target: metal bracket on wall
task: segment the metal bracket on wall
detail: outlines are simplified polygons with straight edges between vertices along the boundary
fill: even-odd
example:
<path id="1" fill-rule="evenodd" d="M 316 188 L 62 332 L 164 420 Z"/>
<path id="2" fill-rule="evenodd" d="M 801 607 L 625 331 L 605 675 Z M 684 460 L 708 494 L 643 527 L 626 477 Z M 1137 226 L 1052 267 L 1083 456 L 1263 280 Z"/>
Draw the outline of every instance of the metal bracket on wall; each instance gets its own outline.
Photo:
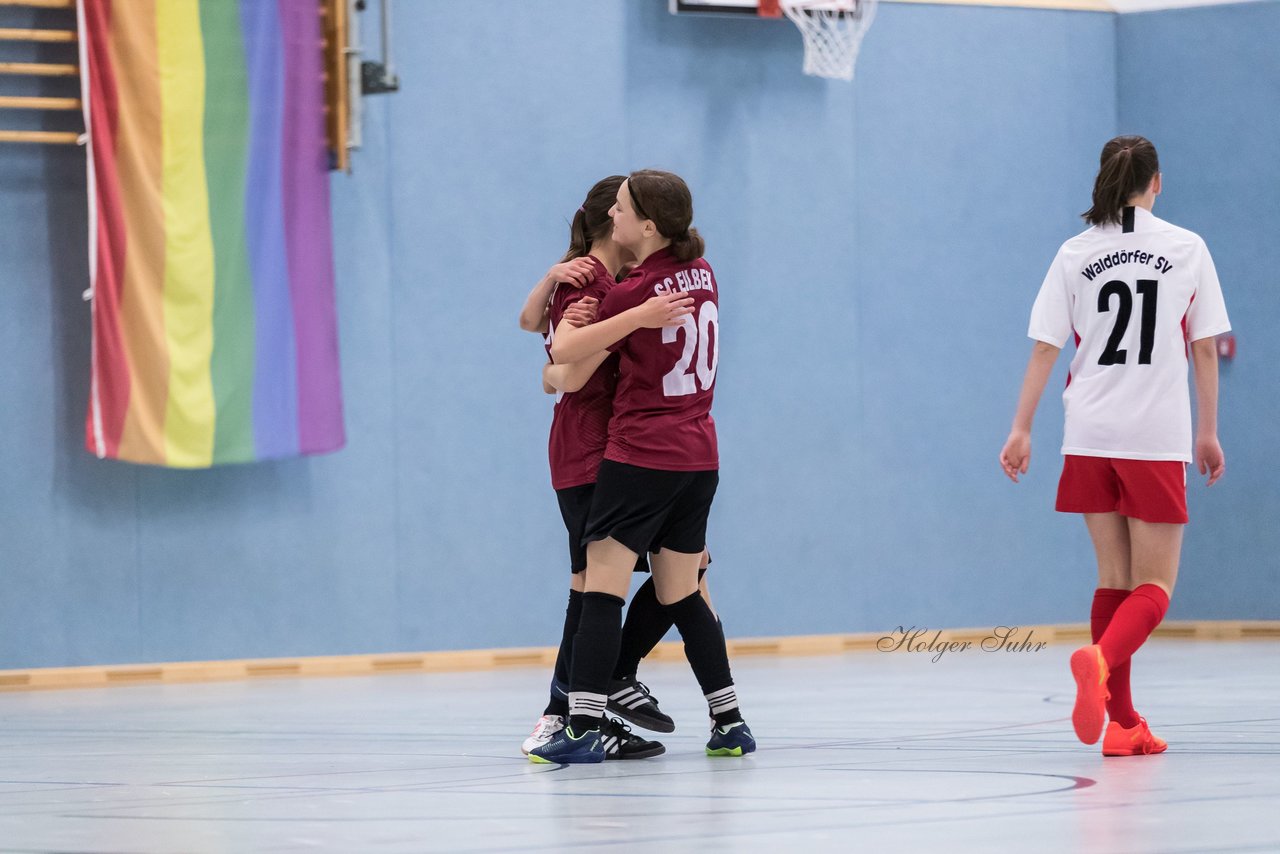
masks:
<path id="1" fill-rule="evenodd" d="M 399 91 L 399 86 L 398 76 L 388 70 L 384 63 L 371 61 L 364 61 L 361 65 L 361 91 L 363 95 L 381 94 Z"/>
<path id="2" fill-rule="evenodd" d="M 382 54 L 381 61 L 365 61 L 361 63 L 361 94 L 368 95 L 395 92 L 399 90 L 399 78 L 395 72 L 390 37 L 391 0 L 380 0 L 381 46 Z M 358 11 L 364 11 L 368 0 L 357 0 L 356 7 Z"/>

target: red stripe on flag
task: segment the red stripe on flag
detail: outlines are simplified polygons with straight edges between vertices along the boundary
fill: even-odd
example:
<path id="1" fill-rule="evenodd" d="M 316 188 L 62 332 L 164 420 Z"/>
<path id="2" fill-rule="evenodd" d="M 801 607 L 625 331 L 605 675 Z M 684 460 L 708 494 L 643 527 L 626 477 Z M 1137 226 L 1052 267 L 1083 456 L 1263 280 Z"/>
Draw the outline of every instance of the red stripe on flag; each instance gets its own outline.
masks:
<path id="1" fill-rule="evenodd" d="M 97 233 L 96 268 L 93 272 L 94 392 L 87 423 L 87 446 L 97 453 L 93 407 L 97 406 L 103 441 L 102 451 L 108 457 L 116 457 L 130 397 L 130 381 L 120 322 L 120 308 L 126 247 L 126 238 L 119 179 L 116 163 L 117 113 L 117 89 L 108 46 L 111 20 L 111 0 L 85 0 L 84 8 L 87 45 L 93 166 L 95 178 Z"/>

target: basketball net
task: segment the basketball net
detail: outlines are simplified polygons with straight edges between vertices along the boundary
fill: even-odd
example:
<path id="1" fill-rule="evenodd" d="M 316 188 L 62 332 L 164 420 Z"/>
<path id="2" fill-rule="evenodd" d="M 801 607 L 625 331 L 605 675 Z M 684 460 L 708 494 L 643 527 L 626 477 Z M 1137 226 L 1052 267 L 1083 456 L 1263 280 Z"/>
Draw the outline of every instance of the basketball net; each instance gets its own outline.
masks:
<path id="1" fill-rule="evenodd" d="M 858 52 L 862 39 L 873 20 L 878 0 L 760 0 L 760 15 L 776 16 L 780 9 L 800 30 L 804 41 L 804 74 L 831 79 L 852 80 Z"/>

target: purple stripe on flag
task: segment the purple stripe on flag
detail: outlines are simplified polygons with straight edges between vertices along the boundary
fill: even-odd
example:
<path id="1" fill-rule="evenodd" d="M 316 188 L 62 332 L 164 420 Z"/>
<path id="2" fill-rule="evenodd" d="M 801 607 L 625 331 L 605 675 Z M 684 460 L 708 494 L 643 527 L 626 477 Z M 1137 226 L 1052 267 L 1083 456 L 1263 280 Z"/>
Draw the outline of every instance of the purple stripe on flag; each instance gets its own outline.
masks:
<path id="1" fill-rule="evenodd" d="M 325 128 L 320 26 L 315 0 L 279 0 L 280 25 L 284 38 L 284 84 L 285 92 L 283 132 L 283 192 L 286 244 L 295 329 L 298 375 L 298 426 L 299 450 L 307 454 L 334 450 L 344 444 L 334 291 L 332 229 L 330 218 L 328 156 Z"/>
<path id="2" fill-rule="evenodd" d="M 284 122 L 283 49 L 281 24 L 275 4 L 258 0 L 241 0 L 248 83 L 250 126 L 246 181 L 245 230 L 252 274 L 256 325 L 256 353 L 253 395 L 253 422 L 257 459 L 268 459 L 298 454 L 298 400 L 294 313 L 287 253 L 282 168 L 291 158 L 289 150 L 281 151 L 282 127 Z"/>

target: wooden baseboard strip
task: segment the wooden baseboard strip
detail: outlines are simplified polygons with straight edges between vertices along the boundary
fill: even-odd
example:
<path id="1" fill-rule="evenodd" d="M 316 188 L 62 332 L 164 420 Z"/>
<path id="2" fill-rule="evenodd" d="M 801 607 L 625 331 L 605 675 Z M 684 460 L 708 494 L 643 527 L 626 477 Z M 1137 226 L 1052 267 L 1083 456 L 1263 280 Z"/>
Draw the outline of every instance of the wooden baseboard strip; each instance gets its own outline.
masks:
<path id="1" fill-rule="evenodd" d="M 0 692 L 98 687 L 162 683 L 167 684 L 291 677 L 347 676 L 421 672 L 475 671 L 514 667 L 552 667 L 558 650 L 547 647 L 333 656 L 272 659 L 183 662 L 51 668 L 0 671 Z M 819 656 L 876 651 L 886 632 L 734 639 L 728 641 L 730 656 Z M 1163 623 L 1154 633 L 1161 639 L 1212 640 L 1280 640 L 1280 621 L 1184 621 Z M 1086 623 L 1019 627 L 1016 638 L 1054 645 L 1087 643 L 1091 633 Z M 967 641 L 976 646 L 993 634 L 991 629 L 961 628 L 929 632 L 922 640 L 935 640 L 942 643 Z M 657 661 L 684 660 L 683 648 L 680 642 L 661 643 L 649 657 Z"/>

